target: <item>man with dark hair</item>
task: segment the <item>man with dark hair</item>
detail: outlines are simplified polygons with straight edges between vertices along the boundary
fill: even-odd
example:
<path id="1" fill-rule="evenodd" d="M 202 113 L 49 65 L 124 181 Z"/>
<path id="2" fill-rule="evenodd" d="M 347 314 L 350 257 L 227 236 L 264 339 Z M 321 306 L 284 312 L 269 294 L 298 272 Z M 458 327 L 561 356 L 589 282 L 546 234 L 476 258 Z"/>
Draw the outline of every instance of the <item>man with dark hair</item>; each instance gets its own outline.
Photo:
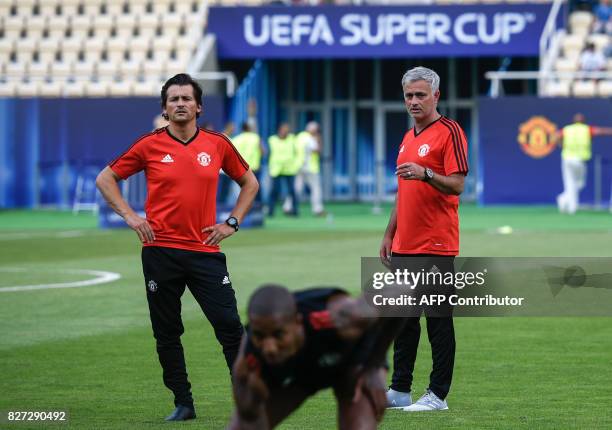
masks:
<path id="1" fill-rule="evenodd" d="M 127 225 L 135 231 L 143 244 L 142 263 L 151 321 L 163 374 L 163 382 L 174 394 L 175 411 L 165 419 L 178 421 L 195 418 L 195 411 L 180 338 L 184 330 L 181 318 L 181 296 L 187 286 L 209 320 L 222 347 L 227 365 L 230 369 L 237 354 L 243 330 L 237 311 L 236 302 L 226 265 L 225 255 L 220 252 L 219 242 L 238 231 L 239 224 L 249 210 L 258 188 L 257 180 L 243 159 L 225 135 L 197 128 L 196 119 L 202 111 L 202 89 L 189 75 L 179 74 L 168 80 L 161 90 L 162 115 L 170 124 L 141 137 L 124 153 L 99 174 L 96 183 L 111 208 L 124 219 Z M 143 170 L 146 171 L 147 185 L 146 218 L 140 217 L 122 197 L 117 182 Z M 228 219 L 222 223 L 216 224 L 216 193 L 220 168 L 242 187 L 238 200 Z"/>
<path id="2" fill-rule="evenodd" d="M 286 288 L 276 285 L 261 286 L 252 296 L 247 307 L 249 323 L 233 372 L 236 409 L 229 426 L 230 430 L 267 429 L 274 428 L 301 405 L 306 399 L 322 389 L 332 388 L 338 403 L 338 428 L 342 430 L 374 429 L 383 416 L 386 405 L 385 388 L 385 353 L 402 324 L 391 318 L 378 318 L 378 312 L 368 305 L 364 298 L 353 299 L 343 290 L 331 287 L 311 289 L 291 294 Z"/>

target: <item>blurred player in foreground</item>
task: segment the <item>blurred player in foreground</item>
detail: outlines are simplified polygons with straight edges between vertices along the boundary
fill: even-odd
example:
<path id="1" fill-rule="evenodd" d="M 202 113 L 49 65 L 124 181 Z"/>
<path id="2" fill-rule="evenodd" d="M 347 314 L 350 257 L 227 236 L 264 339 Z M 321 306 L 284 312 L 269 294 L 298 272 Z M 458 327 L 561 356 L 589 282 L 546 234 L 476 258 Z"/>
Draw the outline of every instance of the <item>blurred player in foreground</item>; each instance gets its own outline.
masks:
<path id="1" fill-rule="evenodd" d="M 317 288 L 291 294 L 286 288 L 275 285 L 266 285 L 258 289 L 250 299 L 247 310 L 249 322 L 233 372 L 236 409 L 228 428 L 233 430 L 262 429 L 274 428 L 300 406 L 308 398 L 324 388 L 332 388 L 338 404 L 338 429 L 374 429 L 382 418 L 386 406 L 385 385 L 385 354 L 401 325 L 394 318 L 379 318 L 376 310 L 368 306 L 364 298 L 351 298 L 345 291 L 335 288 Z"/>

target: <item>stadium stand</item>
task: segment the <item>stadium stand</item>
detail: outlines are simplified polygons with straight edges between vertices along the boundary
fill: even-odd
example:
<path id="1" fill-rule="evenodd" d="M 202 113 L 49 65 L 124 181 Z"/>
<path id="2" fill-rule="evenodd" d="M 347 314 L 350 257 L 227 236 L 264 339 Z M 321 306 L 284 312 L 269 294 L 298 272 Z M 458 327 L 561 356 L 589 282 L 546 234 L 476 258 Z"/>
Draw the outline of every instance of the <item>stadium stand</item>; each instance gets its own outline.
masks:
<path id="1" fill-rule="evenodd" d="M 173 74 L 186 70 L 203 35 L 207 12 L 207 2 L 203 0 L 28 0 L 0 0 L 0 96 L 35 97 L 66 97 L 144 96 L 157 94 L 160 82 Z"/>
<path id="2" fill-rule="evenodd" d="M 580 57 L 588 44 L 593 44 L 596 51 L 604 55 L 605 50 L 612 45 L 612 36 L 608 34 L 594 33 L 595 16 L 591 11 L 577 10 L 569 14 L 567 32 L 562 32 L 560 36 L 561 54 L 555 61 L 555 71 L 569 73 L 569 79 L 565 77 L 557 80 L 552 80 L 547 84 L 546 95 L 551 96 L 602 97 L 611 97 L 612 80 L 596 78 L 590 79 L 583 76 L 573 77 L 573 73 L 580 72 Z M 606 66 L 600 71 L 612 73 L 612 59 L 608 58 Z"/>

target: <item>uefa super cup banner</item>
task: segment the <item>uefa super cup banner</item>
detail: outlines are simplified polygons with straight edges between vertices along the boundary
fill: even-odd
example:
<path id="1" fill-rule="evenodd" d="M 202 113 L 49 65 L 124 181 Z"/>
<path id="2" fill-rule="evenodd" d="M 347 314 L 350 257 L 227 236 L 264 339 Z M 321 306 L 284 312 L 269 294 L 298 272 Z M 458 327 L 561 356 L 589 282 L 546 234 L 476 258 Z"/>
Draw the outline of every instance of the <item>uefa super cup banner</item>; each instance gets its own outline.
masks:
<path id="1" fill-rule="evenodd" d="M 311 7 L 210 7 L 207 31 L 217 36 L 218 54 L 220 58 L 381 58 L 404 57 L 440 57 L 457 56 L 472 57 L 510 55 L 534 56 L 539 54 L 539 41 L 552 4 L 534 4 L 506 5 L 491 5 L 346 7 L 333 6 Z"/>

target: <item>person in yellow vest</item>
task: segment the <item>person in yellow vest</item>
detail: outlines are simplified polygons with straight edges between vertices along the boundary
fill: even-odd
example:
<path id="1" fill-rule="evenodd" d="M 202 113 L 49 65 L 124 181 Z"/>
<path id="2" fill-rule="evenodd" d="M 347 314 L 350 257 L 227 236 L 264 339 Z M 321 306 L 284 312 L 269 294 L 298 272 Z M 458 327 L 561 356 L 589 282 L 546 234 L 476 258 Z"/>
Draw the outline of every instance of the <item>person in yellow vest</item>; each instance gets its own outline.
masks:
<path id="1" fill-rule="evenodd" d="M 579 198 L 579 194 L 586 184 L 587 162 L 591 159 L 592 153 L 592 137 L 602 135 L 612 135 L 612 128 L 607 128 L 590 126 L 586 124 L 584 115 L 580 113 L 576 113 L 573 119 L 573 123 L 564 127 L 558 131 L 555 137 L 560 144 L 562 148 L 561 156 L 562 160 L 562 167 L 563 191 L 557 198 L 557 203 L 560 213 L 574 214 L 578 208 Z"/>
<path id="2" fill-rule="evenodd" d="M 295 136 L 290 133 L 290 126 L 286 123 L 281 123 L 278 128 L 276 135 L 271 136 L 268 140 L 270 154 L 268 162 L 268 168 L 269 174 L 272 180 L 272 188 L 269 199 L 268 210 L 268 216 L 274 216 L 275 206 L 280 195 L 283 185 L 286 189 L 291 203 L 291 209 L 286 213 L 294 216 L 298 216 L 298 205 L 295 188 L 294 179 L 301 166 L 301 161 L 297 150 Z"/>
<path id="3" fill-rule="evenodd" d="M 298 134 L 296 138 L 296 142 L 299 153 L 298 160 L 302 163 L 296 179 L 296 192 L 299 200 L 303 191 L 304 185 L 307 185 L 310 191 L 310 195 L 311 209 L 314 215 L 319 216 L 325 215 L 322 197 L 322 190 L 320 174 L 320 156 L 322 149 L 319 125 L 317 122 L 311 121 L 306 126 L 305 130 Z"/>
<path id="4" fill-rule="evenodd" d="M 241 128 L 241 133 L 235 136 L 232 141 L 237 150 L 247 163 L 259 181 L 259 172 L 261 165 L 261 160 L 265 152 L 260 136 L 252 130 L 251 125 L 247 122 L 243 122 Z M 233 198 L 237 197 L 239 191 L 239 187 L 234 187 L 231 194 Z M 255 201 L 260 201 L 260 194 L 259 191 Z"/>

